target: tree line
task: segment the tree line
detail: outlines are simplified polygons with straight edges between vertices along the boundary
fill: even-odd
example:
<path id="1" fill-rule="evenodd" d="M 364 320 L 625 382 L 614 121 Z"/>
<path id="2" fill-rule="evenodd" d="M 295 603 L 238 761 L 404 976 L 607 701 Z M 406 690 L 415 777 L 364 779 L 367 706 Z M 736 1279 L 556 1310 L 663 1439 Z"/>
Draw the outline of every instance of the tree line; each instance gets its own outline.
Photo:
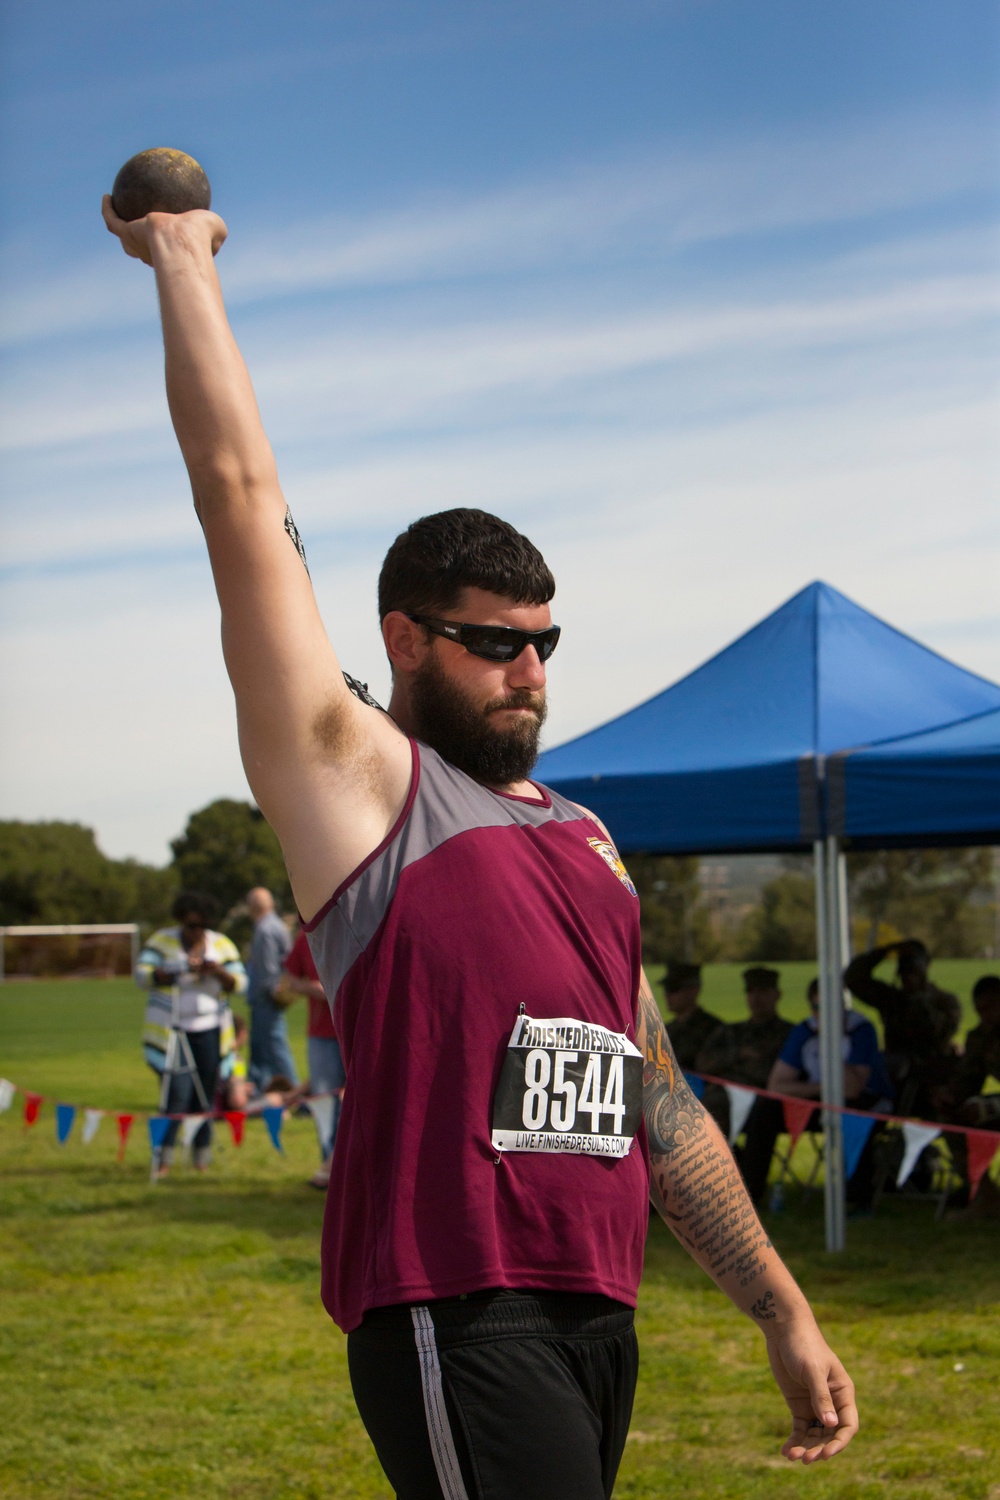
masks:
<path id="1" fill-rule="evenodd" d="M 847 863 L 852 945 L 854 952 L 909 935 L 922 939 L 933 954 L 950 957 L 998 957 L 998 871 L 993 848 L 847 852 Z M 720 923 L 701 887 L 698 858 L 634 855 L 626 861 L 642 902 L 643 952 L 651 962 L 676 958 L 696 962 L 735 960 L 810 960 L 816 955 L 815 892 L 809 856 L 788 856 L 781 872 L 763 886 L 758 903 Z"/>
<path id="2" fill-rule="evenodd" d="M 168 921 L 173 900 L 180 889 L 196 889 L 213 894 L 228 917 L 224 925 L 239 941 L 249 930 L 241 905 L 247 889 L 258 884 L 273 890 L 280 909 L 293 910 L 293 901 L 278 841 L 259 809 L 242 800 L 218 799 L 190 815 L 183 833 L 171 843 L 172 858 L 165 867 L 107 857 L 99 848 L 93 830 L 77 823 L 0 821 L 0 925 L 138 922 L 147 930 Z M 778 960 L 815 957 L 814 889 L 808 857 L 788 857 L 781 872 L 763 886 L 758 903 L 720 923 L 701 886 L 698 859 L 637 854 L 626 860 L 641 899 L 643 947 L 649 961 Z M 994 955 L 997 939 L 996 868 L 992 849 L 972 848 L 848 853 L 848 875 L 855 950 L 904 935 L 921 937 L 933 953 L 954 957 Z"/>
<path id="3" fill-rule="evenodd" d="M 112 859 L 100 850 L 93 830 L 78 823 L 0 821 L 0 925 L 138 922 L 147 930 L 168 921 L 175 896 L 184 888 L 210 893 L 234 920 L 248 888 L 262 884 L 274 891 L 279 907 L 291 907 L 292 897 L 278 841 L 259 809 L 241 800 L 219 799 L 191 815 L 181 836 L 171 842 L 172 859 L 164 868 L 131 859 Z"/>

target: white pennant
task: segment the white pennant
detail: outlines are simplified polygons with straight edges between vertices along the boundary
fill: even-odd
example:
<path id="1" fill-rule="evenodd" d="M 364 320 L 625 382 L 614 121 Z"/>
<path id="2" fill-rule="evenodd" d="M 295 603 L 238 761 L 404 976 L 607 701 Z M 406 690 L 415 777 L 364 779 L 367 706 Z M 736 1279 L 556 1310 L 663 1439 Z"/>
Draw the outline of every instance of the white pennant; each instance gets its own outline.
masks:
<path id="1" fill-rule="evenodd" d="M 941 1134 L 940 1126 L 904 1122 L 902 1129 L 905 1145 L 904 1156 L 897 1175 L 897 1187 L 905 1184 L 915 1167 L 921 1153 L 929 1144 Z"/>
<path id="2" fill-rule="evenodd" d="M 757 1097 L 753 1091 L 734 1085 L 726 1084 L 725 1088 L 729 1099 L 730 1124 L 728 1138 L 731 1146 L 740 1134 Z"/>
<path id="3" fill-rule="evenodd" d="M 84 1121 L 81 1134 L 83 1143 L 86 1144 L 92 1141 L 97 1132 L 99 1126 L 104 1114 L 104 1110 L 93 1108 L 86 1108 L 84 1116 Z"/>
<path id="4" fill-rule="evenodd" d="M 0 1113 L 10 1108 L 15 1094 L 15 1087 L 13 1083 L 5 1078 L 0 1078 Z"/>
<path id="5" fill-rule="evenodd" d="M 335 1100 L 332 1095 L 322 1095 L 315 1098 L 308 1098 L 304 1101 L 312 1114 L 321 1151 L 326 1151 L 332 1129 Z"/>
<path id="6" fill-rule="evenodd" d="M 200 1114 L 185 1117 L 181 1125 L 180 1135 L 182 1148 L 189 1147 L 205 1120 L 211 1117 L 206 1114 Z"/>

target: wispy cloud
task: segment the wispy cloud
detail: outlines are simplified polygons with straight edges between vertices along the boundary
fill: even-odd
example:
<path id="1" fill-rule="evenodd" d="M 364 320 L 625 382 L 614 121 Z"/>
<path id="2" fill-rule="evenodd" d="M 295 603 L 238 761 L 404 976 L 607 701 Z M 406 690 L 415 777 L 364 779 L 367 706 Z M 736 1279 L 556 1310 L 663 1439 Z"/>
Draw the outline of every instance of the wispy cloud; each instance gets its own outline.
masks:
<path id="1" fill-rule="evenodd" d="M 669 144 L 608 163 L 464 197 L 448 194 L 423 197 L 408 207 L 361 218 L 325 216 L 271 229 L 257 225 L 224 249 L 220 263 L 228 299 L 233 307 L 306 294 L 480 279 L 557 268 L 635 264 L 678 255 L 700 245 L 739 238 L 745 243 L 783 233 L 851 223 L 989 190 L 993 165 L 985 151 L 969 151 L 969 144 L 985 136 L 982 120 L 949 116 L 908 119 L 909 151 L 899 156 L 900 120 L 886 119 L 845 131 L 750 139 L 709 148 L 677 150 Z M 67 276 L 18 283 L 9 271 L 0 310 L 0 339 L 9 344 L 148 323 L 154 306 L 149 278 L 137 267 L 123 269 L 109 240 L 104 252 Z M 95 208 L 95 236 L 103 232 Z"/>

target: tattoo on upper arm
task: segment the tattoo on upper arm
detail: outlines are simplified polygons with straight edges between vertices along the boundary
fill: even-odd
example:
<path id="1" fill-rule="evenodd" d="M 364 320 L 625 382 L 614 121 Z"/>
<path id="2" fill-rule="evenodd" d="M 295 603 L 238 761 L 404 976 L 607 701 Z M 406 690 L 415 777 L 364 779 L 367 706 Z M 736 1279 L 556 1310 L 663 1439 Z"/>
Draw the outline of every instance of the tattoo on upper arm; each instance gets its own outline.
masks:
<path id="1" fill-rule="evenodd" d="M 643 1110 L 650 1150 L 660 1155 L 667 1155 L 689 1144 L 705 1131 L 704 1112 L 678 1066 L 658 1008 L 648 986 L 643 984 L 640 995 L 645 1025 L 645 1055 L 643 1077 Z"/>
<path id="2" fill-rule="evenodd" d="M 639 988 L 644 1039 L 643 1111 L 649 1148 L 652 1197 L 677 1235 L 720 1281 L 732 1278 L 741 1291 L 764 1274 L 767 1264 L 762 1252 L 771 1247 L 729 1152 L 708 1125 L 705 1111 L 678 1067 L 659 1009 L 645 979 Z M 753 1316 L 766 1319 L 775 1315 L 770 1309 L 771 1293 L 766 1293 L 755 1306 Z"/>
<path id="3" fill-rule="evenodd" d="M 290 508 L 286 503 L 286 508 L 284 520 L 284 529 L 292 542 L 308 574 L 309 570 L 304 545 L 291 513 Z"/>

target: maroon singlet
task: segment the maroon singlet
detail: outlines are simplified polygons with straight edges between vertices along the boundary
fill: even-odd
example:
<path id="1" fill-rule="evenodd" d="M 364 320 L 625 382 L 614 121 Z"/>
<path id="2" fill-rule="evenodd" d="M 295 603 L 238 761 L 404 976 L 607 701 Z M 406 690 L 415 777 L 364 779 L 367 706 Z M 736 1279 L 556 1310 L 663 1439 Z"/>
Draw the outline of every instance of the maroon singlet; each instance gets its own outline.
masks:
<path id="1" fill-rule="evenodd" d="M 311 948 L 334 1011 L 348 1076 L 330 1178 L 323 1235 L 323 1302 L 342 1330 L 351 1331 L 370 1307 L 425 1301 L 493 1287 L 598 1293 L 635 1305 L 648 1217 L 648 1169 L 642 1124 L 626 1154 L 613 1158 L 551 1150 L 498 1151 L 493 1142 L 494 1098 L 517 1017 L 572 1019 L 583 1028 L 556 1038 L 555 1046 L 570 1047 L 599 1032 L 624 1034 L 633 1045 L 641 959 L 638 901 L 628 876 L 599 826 L 575 805 L 540 787 L 538 801 L 508 796 L 483 787 L 424 745 L 413 742 L 413 773 L 407 803 L 386 840 L 341 886 L 308 927 Z M 574 1095 L 591 1100 L 578 1128 L 610 1129 L 597 1086 L 578 1077 Z M 548 1094 L 535 1087 L 523 1118 L 532 1121 L 548 1108 Z M 534 1055 L 532 1080 L 552 1082 L 550 1061 Z M 593 1067 L 611 1104 L 607 1057 Z"/>

